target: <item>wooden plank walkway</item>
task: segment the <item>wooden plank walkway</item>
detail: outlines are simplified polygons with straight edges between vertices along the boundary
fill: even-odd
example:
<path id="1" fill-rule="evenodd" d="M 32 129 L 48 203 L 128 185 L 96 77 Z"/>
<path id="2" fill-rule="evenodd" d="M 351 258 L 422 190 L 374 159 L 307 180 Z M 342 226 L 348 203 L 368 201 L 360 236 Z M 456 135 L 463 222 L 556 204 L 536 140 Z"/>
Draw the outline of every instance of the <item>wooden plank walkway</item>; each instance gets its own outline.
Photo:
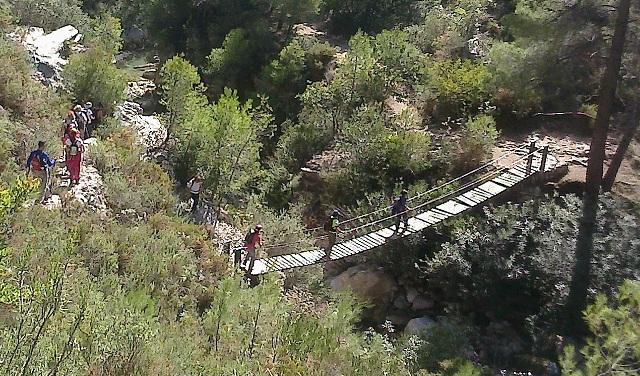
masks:
<path id="1" fill-rule="evenodd" d="M 409 236 L 464 212 L 481 205 L 488 200 L 500 194 L 542 170 L 540 167 L 542 159 L 541 152 L 534 155 L 531 171 L 527 174 L 527 160 L 525 159 L 499 172 L 490 180 L 469 188 L 458 195 L 409 218 L 408 227 L 404 233 L 398 234 L 393 238 Z M 290 254 L 257 259 L 251 274 L 258 275 L 318 264 L 326 261 L 324 249 L 319 248 Z M 393 225 L 343 241 L 334 245 L 331 251 L 330 260 L 334 261 L 355 255 L 382 246 L 394 233 L 395 226 Z M 550 171 L 556 167 L 558 160 L 548 154 L 544 171 Z"/>

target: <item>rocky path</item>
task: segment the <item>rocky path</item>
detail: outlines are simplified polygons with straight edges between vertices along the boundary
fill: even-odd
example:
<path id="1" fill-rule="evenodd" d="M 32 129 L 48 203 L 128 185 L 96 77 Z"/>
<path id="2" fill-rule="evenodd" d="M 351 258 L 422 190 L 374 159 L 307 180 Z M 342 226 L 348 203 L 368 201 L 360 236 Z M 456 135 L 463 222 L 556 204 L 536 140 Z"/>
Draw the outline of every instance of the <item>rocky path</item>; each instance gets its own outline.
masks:
<path id="1" fill-rule="evenodd" d="M 585 181 L 591 138 L 587 135 L 581 135 L 561 130 L 551 130 L 543 128 L 533 133 L 516 137 L 512 136 L 503 138 L 498 144 L 494 151 L 494 155 L 502 154 L 506 150 L 525 142 L 535 141 L 541 144 L 549 145 L 551 153 L 556 156 L 561 164 L 567 164 L 567 174 L 557 183 L 561 187 L 580 187 Z M 640 144 L 636 140 L 630 146 L 625 159 L 618 174 L 613 191 L 633 201 L 640 201 Z M 617 135 L 611 134 L 606 145 L 606 166 L 617 150 Z"/>

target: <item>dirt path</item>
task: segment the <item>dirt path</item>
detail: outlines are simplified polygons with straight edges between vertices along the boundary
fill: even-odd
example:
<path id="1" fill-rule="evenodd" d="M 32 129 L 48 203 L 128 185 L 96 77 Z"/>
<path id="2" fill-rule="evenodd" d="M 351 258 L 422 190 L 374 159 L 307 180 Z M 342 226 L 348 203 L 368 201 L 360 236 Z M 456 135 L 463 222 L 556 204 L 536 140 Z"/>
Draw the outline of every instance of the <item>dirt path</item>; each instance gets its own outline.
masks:
<path id="1" fill-rule="evenodd" d="M 591 140 L 589 136 L 574 134 L 561 130 L 551 130 L 544 127 L 535 132 L 516 136 L 512 135 L 503 137 L 499 142 L 494 151 L 494 156 L 500 155 L 509 149 L 535 140 L 538 144 L 549 145 L 551 153 L 558 158 L 559 162 L 568 165 L 568 173 L 559 181 L 559 185 L 584 184 Z M 640 143 L 633 141 L 618 174 L 613 191 L 633 201 L 640 201 Z M 618 139 L 615 134 L 608 138 L 606 149 L 606 169 L 616 150 Z"/>

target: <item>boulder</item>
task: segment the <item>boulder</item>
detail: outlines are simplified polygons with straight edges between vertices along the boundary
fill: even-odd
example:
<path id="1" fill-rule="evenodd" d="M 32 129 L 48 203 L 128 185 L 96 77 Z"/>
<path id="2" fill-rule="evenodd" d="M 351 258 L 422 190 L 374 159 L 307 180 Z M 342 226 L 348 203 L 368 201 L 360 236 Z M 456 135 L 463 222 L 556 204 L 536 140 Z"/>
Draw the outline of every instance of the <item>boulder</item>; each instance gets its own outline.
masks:
<path id="1" fill-rule="evenodd" d="M 415 318 L 408 322 L 405 328 L 404 332 L 409 335 L 417 335 L 435 324 L 435 321 L 431 318 L 427 316 Z"/>
<path id="2" fill-rule="evenodd" d="M 338 291 L 345 291 L 349 290 L 353 291 L 355 295 L 369 302 L 373 305 L 371 312 L 371 318 L 379 322 L 384 320 L 386 312 L 393 300 L 395 292 L 398 288 L 394 278 L 385 273 L 381 268 L 368 265 L 357 265 L 348 269 L 329 282 L 332 289 Z"/>
<path id="3" fill-rule="evenodd" d="M 156 116 L 146 116 L 142 115 L 143 109 L 138 103 L 128 101 L 116 107 L 115 117 L 121 121 L 126 126 L 131 128 L 137 132 L 137 143 L 148 149 L 152 149 L 161 145 L 167 135 L 167 130 Z"/>
<path id="4" fill-rule="evenodd" d="M 142 97 L 146 95 L 150 92 L 156 91 L 156 86 L 154 82 L 150 80 L 145 79 L 141 79 L 138 81 L 128 82 L 127 95 L 128 100 L 134 100 Z"/>
<path id="5" fill-rule="evenodd" d="M 411 306 L 412 310 L 417 311 L 429 310 L 429 309 L 433 308 L 434 304 L 434 302 L 433 301 L 422 296 L 418 296 L 413 301 Z"/>
<path id="6" fill-rule="evenodd" d="M 414 288 L 413 287 L 409 287 L 408 289 L 407 287 L 406 298 L 407 300 L 411 305 L 413 302 L 419 295 L 418 291 Z"/>
<path id="7" fill-rule="evenodd" d="M 122 36 L 124 44 L 130 47 L 142 47 L 148 39 L 148 35 L 146 31 L 137 26 L 134 25 L 124 30 Z"/>
<path id="8" fill-rule="evenodd" d="M 77 43 L 81 40 L 82 36 L 76 28 L 70 25 L 67 25 L 50 33 L 46 34 L 42 28 L 37 28 L 33 27 L 26 30 L 26 32 L 18 31 L 9 35 L 10 38 L 23 44 L 29 53 L 34 62 L 39 74 L 37 76 L 45 85 L 56 86 L 61 86 L 61 71 L 68 62 L 66 58 L 62 57 L 61 52 L 66 42 L 73 42 Z"/>
<path id="9" fill-rule="evenodd" d="M 157 69 L 153 68 L 155 69 L 151 69 L 145 70 L 142 74 L 142 78 L 149 80 L 155 80 L 156 77 L 158 72 L 157 73 Z"/>
<path id="10" fill-rule="evenodd" d="M 107 207 L 105 193 L 105 188 L 102 177 L 96 169 L 90 165 L 83 165 L 81 171 L 79 183 L 70 188 L 71 199 L 83 204 L 97 212 L 102 212 L 107 210 Z"/>

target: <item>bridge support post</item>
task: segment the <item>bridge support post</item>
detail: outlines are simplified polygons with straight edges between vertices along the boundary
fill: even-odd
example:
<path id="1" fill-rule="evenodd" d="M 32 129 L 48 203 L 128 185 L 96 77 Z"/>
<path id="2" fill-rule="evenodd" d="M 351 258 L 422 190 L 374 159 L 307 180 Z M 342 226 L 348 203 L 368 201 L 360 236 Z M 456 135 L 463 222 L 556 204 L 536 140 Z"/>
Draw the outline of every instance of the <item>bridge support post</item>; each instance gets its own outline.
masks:
<path id="1" fill-rule="evenodd" d="M 542 154 L 540 168 L 540 172 L 545 172 L 546 168 L 546 164 L 548 156 L 549 151 L 549 147 L 547 144 L 543 149 Z"/>
<path id="2" fill-rule="evenodd" d="M 534 140 L 530 145 L 529 149 L 529 153 L 527 161 L 526 172 L 527 176 L 531 174 L 533 163 L 534 153 L 536 149 L 536 143 Z"/>

